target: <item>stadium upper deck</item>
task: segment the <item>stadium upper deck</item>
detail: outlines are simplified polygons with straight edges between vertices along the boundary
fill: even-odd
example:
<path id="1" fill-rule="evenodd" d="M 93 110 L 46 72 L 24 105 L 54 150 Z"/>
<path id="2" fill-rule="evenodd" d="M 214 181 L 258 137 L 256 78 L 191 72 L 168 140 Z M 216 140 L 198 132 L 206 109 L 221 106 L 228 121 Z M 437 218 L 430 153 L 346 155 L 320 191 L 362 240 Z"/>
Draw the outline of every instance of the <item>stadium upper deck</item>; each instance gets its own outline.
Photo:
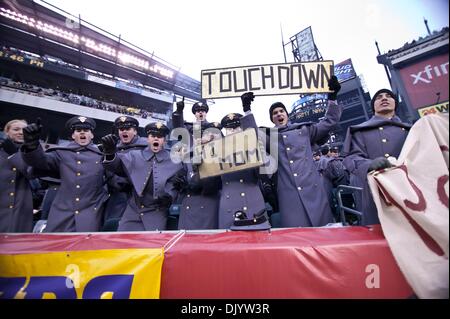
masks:
<path id="1" fill-rule="evenodd" d="M 190 100 L 201 101 L 200 82 L 181 73 L 178 68 L 150 53 L 89 23 L 43 1 L 20 1 L 0 0 L 0 76 L 25 85 L 34 85 L 44 90 L 49 89 L 93 99 L 94 103 L 108 103 L 118 105 L 108 110 L 113 113 L 105 115 L 103 111 L 89 110 L 89 115 L 99 122 L 97 135 L 110 133 L 111 121 L 122 113 L 123 108 L 135 112 L 142 128 L 149 121 L 162 120 L 167 123 L 170 118 L 175 95 L 184 96 Z M 32 120 L 37 116 L 45 117 L 52 123 L 54 134 L 61 134 L 64 129 L 62 123 L 74 114 L 87 111 L 78 103 L 66 102 L 79 105 L 75 108 L 64 103 L 53 110 L 28 103 L 26 106 L 21 100 L 32 98 L 22 96 L 24 92 L 19 90 L 11 100 L 11 92 L 3 86 L 0 93 L 0 120 L 3 124 L 14 116 Z M 43 101 L 40 105 L 52 104 L 56 101 Z"/>
<path id="2" fill-rule="evenodd" d="M 36 1 L 26 0 L 18 2 L 17 1 L 1 0 L 0 5 L 0 23 L 1 41 L 3 45 L 16 48 L 43 56 L 47 55 L 58 58 L 66 62 L 79 67 L 96 71 L 125 79 L 133 80 L 158 89 L 169 91 L 193 100 L 200 100 L 200 82 L 179 72 L 178 68 L 150 53 L 79 18 L 73 16 L 55 7 L 51 7 L 43 1 Z"/>

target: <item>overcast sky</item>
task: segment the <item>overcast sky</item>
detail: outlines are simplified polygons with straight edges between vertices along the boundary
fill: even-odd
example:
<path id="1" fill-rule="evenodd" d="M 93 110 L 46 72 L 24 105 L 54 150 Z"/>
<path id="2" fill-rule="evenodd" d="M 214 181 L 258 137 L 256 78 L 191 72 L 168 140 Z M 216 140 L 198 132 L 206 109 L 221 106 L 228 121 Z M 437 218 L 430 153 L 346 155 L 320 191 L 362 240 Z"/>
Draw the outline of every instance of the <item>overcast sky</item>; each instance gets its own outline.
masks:
<path id="1" fill-rule="evenodd" d="M 110 32 L 150 52 L 180 68 L 182 72 L 198 80 L 202 69 L 278 63 L 284 63 L 280 25 L 282 26 L 285 44 L 294 35 L 307 27 L 311 26 L 316 44 L 324 59 L 338 63 L 348 58 L 352 59 L 357 74 L 361 74 L 371 95 L 380 88 L 389 86 L 383 66 L 376 62 L 377 51 L 374 42 L 378 41 L 382 53 L 399 48 L 404 44 L 427 34 L 423 19 L 427 18 L 431 30 L 439 30 L 449 25 L 449 0 L 315 0 L 311 1 L 295 0 L 230 0 L 224 1 L 208 0 L 163 0 L 159 1 L 129 0 L 125 1 L 97 0 L 46 0 L 50 3 L 89 22 Z M 256 97 L 252 108 L 258 124 L 271 126 L 267 109 L 275 101 L 283 101 L 288 109 L 298 99 L 297 95 L 282 96 Z M 208 115 L 208 121 L 217 121 L 230 112 L 242 112 L 240 98 L 216 99 Z M 287 62 L 292 62 L 294 57 L 286 45 Z M 194 119 L 187 104 L 185 115 L 188 120 Z"/>

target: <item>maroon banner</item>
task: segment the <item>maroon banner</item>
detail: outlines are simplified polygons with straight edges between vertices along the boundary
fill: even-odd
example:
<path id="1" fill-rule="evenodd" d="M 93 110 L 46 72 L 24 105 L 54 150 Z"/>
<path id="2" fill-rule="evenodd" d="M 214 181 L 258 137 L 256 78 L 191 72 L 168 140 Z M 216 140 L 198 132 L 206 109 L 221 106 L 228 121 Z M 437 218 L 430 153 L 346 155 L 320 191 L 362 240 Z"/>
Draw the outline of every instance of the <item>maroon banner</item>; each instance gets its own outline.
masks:
<path id="1" fill-rule="evenodd" d="M 449 100 L 449 58 L 448 54 L 442 54 L 400 69 L 400 75 L 410 100 L 411 106 L 415 109 L 444 102 Z M 438 92 L 441 96 L 438 98 Z"/>
<path id="2" fill-rule="evenodd" d="M 90 234 L 32 234 L 24 235 L 16 234 L 0 235 L 0 253 L 5 254 L 20 254 L 44 252 L 123 248 L 145 248 L 166 247 L 162 271 L 160 298 L 274 298 L 278 299 L 295 298 L 409 298 L 413 293 L 398 267 L 393 257 L 379 225 L 368 227 L 277 229 L 270 231 L 243 232 L 235 231 L 206 233 L 144 233 Z"/>

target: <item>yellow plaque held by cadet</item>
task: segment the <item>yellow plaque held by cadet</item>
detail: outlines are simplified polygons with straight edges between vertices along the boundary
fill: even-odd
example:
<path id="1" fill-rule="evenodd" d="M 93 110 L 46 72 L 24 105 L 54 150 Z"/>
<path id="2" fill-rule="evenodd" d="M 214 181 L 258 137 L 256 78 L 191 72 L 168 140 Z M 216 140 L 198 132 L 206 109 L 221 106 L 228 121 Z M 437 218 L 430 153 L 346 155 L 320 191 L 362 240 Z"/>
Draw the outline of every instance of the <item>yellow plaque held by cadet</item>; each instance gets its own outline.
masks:
<path id="1" fill-rule="evenodd" d="M 263 154 L 261 145 L 258 141 L 256 133 L 254 129 L 247 129 L 245 131 L 230 135 L 218 140 L 214 140 L 205 144 L 194 147 L 194 155 L 193 159 L 194 163 L 201 163 L 199 167 L 199 174 L 201 179 L 209 177 L 216 176 L 247 169 L 259 167 L 263 164 Z"/>

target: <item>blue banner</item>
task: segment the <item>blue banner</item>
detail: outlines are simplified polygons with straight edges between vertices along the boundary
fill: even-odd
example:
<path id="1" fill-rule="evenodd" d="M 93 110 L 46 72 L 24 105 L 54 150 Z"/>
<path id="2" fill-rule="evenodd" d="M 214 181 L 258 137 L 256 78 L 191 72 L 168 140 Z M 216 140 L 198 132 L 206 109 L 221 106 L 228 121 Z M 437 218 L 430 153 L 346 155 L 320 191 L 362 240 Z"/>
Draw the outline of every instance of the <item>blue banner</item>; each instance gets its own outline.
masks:
<path id="1" fill-rule="evenodd" d="M 341 83 L 356 77 L 356 74 L 354 69 L 352 63 L 351 59 L 348 59 L 334 66 L 334 75 L 339 79 L 337 80 Z"/>

